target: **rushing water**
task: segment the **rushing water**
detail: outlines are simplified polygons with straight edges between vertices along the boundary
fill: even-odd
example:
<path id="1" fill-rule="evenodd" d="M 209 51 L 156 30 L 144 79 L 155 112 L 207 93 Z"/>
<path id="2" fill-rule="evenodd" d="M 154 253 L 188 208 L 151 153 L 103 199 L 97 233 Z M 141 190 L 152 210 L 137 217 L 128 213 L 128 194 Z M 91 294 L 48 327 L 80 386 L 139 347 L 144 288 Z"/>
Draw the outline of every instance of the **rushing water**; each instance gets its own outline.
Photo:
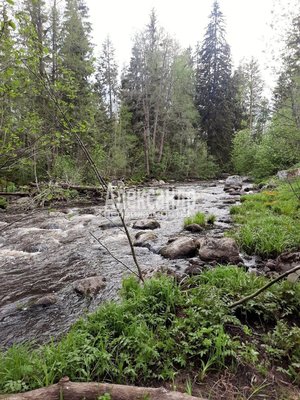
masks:
<path id="1" fill-rule="evenodd" d="M 92 311 L 104 301 L 116 297 L 122 278 L 126 272 L 122 266 L 109 255 L 89 233 L 93 233 L 115 255 L 125 263 L 133 267 L 129 246 L 113 207 L 95 206 L 87 208 L 69 208 L 58 210 L 39 210 L 32 215 L 11 225 L 0 233 L 0 347 L 6 347 L 22 341 L 35 341 L 40 342 L 48 340 L 50 336 L 56 337 L 67 331 L 74 322 L 88 311 Z M 188 265 L 188 260 L 165 260 L 156 252 L 171 236 L 180 234 L 182 230 L 183 218 L 198 211 L 215 214 L 217 219 L 214 229 L 207 233 L 219 238 L 229 226 L 229 203 L 234 197 L 223 192 L 223 182 L 193 184 L 133 189 L 126 190 L 126 220 L 133 236 L 138 231 L 131 228 L 133 222 L 139 218 L 146 218 L 150 215 L 160 222 L 161 228 L 154 230 L 159 238 L 152 249 L 136 248 L 136 252 L 143 269 L 149 269 L 154 266 L 167 266 L 182 270 Z M 74 290 L 74 282 L 80 279 L 99 275 L 106 278 L 106 286 L 93 299 L 81 297 Z M 0 229 L 27 214 L 14 215 L 3 213 L 0 217 Z M 37 299 L 50 294 L 55 294 L 56 303 L 47 306 L 34 304 Z M 179 199 L 174 201 L 176 194 Z"/>

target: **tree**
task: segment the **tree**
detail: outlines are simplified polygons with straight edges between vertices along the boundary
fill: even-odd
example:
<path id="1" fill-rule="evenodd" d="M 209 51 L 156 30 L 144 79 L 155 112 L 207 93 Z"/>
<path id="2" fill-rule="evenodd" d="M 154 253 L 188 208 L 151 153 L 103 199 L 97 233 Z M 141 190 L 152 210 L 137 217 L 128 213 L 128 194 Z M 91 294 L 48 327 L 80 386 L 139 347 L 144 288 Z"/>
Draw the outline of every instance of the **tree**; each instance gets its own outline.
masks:
<path id="1" fill-rule="evenodd" d="M 221 164 L 225 164 L 229 159 L 234 123 L 234 114 L 233 110 L 234 100 L 234 89 L 231 76 L 231 61 L 230 48 L 226 41 L 225 36 L 224 18 L 219 6 L 218 0 L 214 2 L 209 22 L 202 45 L 198 46 L 197 53 L 196 84 L 196 95 L 195 99 L 197 108 L 200 116 L 200 129 L 201 135 L 207 142 L 210 151 L 218 160 Z"/>
<path id="2" fill-rule="evenodd" d="M 161 161 L 167 135 L 167 123 L 169 116 L 169 111 L 171 104 L 170 98 L 172 90 L 172 65 L 177 49 L 176 43 L 158 26 L 156 14 L 153 9 L 150 16 L 150 21 L 145 30 L 135 37 L 130 64 L 126 74 L 124 76 L 122 86 L 122 95 L 132 116 L 133 131 L 137 133 L 143 140 L 143 145 L 146 175 L 150 175 Z"/>
<path id="3" fill-rule="evenodd" d="M 253 56 L 249 59 L 240 64 L 234 75 L 234 79 L 237 84 L 237 94 L 241 108 L 243 111 L 243 118 L 246 126 L 250 131 L 253 136 L 262 132 L 264 126 L 268 115 L 268 108 L 267 101 L 263 95 L 264 83 L 261 77 L 258 61 Z"/>
<path id="4" fill-rule="evenodd" d="M 100 55 L 97 68 L 96 81 L 96 88 L 102 98 L 108 109 L 108 114 L 110 119 L 112 120 L 117 110 L 118 94 L 119 90 L 118 79 L 118 67 L 115 60 L 115 51 L 113 47 L 112 43 L 109 37 L 107 37 L 102 45 L 102 51 Z"/>

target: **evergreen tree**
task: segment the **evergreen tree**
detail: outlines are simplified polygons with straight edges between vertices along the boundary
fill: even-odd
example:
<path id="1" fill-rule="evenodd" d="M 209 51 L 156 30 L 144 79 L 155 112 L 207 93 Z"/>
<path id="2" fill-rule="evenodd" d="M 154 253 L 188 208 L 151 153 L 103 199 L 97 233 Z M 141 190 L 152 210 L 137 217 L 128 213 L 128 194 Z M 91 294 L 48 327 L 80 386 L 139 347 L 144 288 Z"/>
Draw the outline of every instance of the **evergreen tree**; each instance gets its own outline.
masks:
<path id="1" fill-rule="evenodd" d="M 197 54 L 196 89 L 196 103 L 200 116 L 200 129 L 202 137 L 206 139 L 209 148 L 211 152 L 222 164 L 228 162 L 231 147 L 231 143 L 234 125 L 234 99 L 235 95 L 231 75 L 231 61 L 230 48 L 226 41 L 225 36 L 224 18 L 219 6 L 218 0 L 214 2 L 209 22 L 202 45 L 198 47 Z"/>
<path id="2" fill-rule="evenodd" d="M 91 101 L 91 86 L 90 79 L 94 71 L 93 60 L 93 48 L 90 39 L 91 26 L 87 20 L 87 7 L 82 0 L 67 0 L 62 29 L 62 45 L 60 53 L 62 61 L 62 72 L 65 84 L 63 89 L 64 95 L 63 99 L 66 101 L 70 112 L 72 109 L 72 121 L 76 122 L 85 120 L 90 113 L 89 108 Z"/>
<path id="3" fill-rule="evenodd" d="M 102 46 L 102 51 L 99 58 L 98 62 L 96 78 L 96 89 L 104 101 L 107 107 L 109 118 L 112 120 L 117 110 L 118 94 L 119 89 L 118 84 L 118 67 L 115 60 L 115 51 L 113 47 L 112 43 L 109 37 L 107 37 Z"/>

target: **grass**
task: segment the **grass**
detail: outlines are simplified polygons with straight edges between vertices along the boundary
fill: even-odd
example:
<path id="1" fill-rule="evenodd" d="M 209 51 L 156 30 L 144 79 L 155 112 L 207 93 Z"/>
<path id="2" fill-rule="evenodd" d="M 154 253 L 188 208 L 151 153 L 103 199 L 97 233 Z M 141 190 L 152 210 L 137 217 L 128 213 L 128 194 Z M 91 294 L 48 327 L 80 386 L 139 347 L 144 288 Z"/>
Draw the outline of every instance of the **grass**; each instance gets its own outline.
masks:
<path id="1" fill-rule="evenodd" d="M 195 215 L 186 217 L 184 220 L 184 227 L 185 227 L 192 224 L 196 224 L 202 226 L 204 226 L 208 224 L 212 224 L 211 225 L 215 223 L 216 219 L 215 215 L 212 215 L 206 216 L 205 213 L 199 212 L 198 211 Z"/>
<path id="2" fill-rule="evenodd" d="M 300 180 L 294 182 L 293 188 L 287 184 L 279 183 L 277 189 L 272 191 L 264 191 L 258 194 L 242 196 L 242 205 L 231 207 L 231 213 L 235 222 L 239 224 L 236 230 L 231 233 L 243 250 L 250 254 L 257 254 L 266 257 L 274 257 L 285 251 L 291 251 L 300 249 L 300 203 L 299 199 L 300 191 Z"/>
<path id="3" fill-rule="evenodd" d="M 52 342 L 36 348 L 29 345 L 15 345 L 0 355 L 0 392 L 17 392 L 40 387 L 54 383 L 64 376 L 68 376 L 73 381 L 110 381 L 115 383 L 150 384 L 163 381 L 172 382 L 180 371 L 188 371 L 199 380 L 204 380 L 211 371 L 237 370 L 239 365 L 263 366 L 267 369 L 282 367 L 288 379 L 295 380 L 299 378 L 300 355 L 299 348 L 300 327 L 300 285 L 283 282 L 275 285 L 268 291 L 233 311 L 229 309 L 228 304 L 252 292 L 265 284 L 266 278 L 255 276 L 235 267 L 220 267 L 206 272 L 199 276 L 190 278 L 180 285 L 171 278 L 164 276 L 156 277 L 149 280 L 142 286 L 133 278 L 124 280 L 121 295 L 121 301 L 108 303 L 94 313 L 79 321 L 63 339 L 57 343 Z"/>

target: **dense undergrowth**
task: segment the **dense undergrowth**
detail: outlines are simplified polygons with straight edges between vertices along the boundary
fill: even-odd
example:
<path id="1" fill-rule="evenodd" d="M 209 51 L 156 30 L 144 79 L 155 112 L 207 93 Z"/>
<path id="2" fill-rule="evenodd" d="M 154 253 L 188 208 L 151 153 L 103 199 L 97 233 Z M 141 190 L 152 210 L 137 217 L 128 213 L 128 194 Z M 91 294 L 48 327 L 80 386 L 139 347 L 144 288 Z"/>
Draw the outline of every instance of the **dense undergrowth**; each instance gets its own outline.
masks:
<path id="1" fill-rule="evenodd" d="M 254 368 L 260 365 L 259 372 L 264 375 L 272 367 L 276 366 L 285 372 L 292 381 L 299 382 L 300 352 L 300 284 L 284 282 L 272 286 L 270 290 L 234 310 L 229 309 L 230 303 L 259 288 L 266 283 L 266 278 L 256 276 L 236 267 L 219 267 L 188 279 L 179 285 L 173 278 L 162 276 L 150 279 L 142 286 L 133 278 L 124 280 L 119 303 L 113 302 L 107 303 L 96 312 L 79 321 L 61 341 L 37 347 L 30 345 L 16 345 L 0 355 L 0 392 L 22 391 L 48 385 L 67 375 L 74 381 L 102 380 L 120 383 L 152 384 L 159 381 L 172 381 L 181 370 L 189 373 L 193 380 L 203 381 L 210 370 L 221 371 L 226 369 L 235 370 L 241 366 L 250 365 Z"/>
<path id="2" fill-rule="evenodd" d="M 242 203 L 240 206 L 234 206 L 230 209 L 235 222 L 240 224 L 233 234 L 244 251 L 250 254 L 257 254 L 266 257 L 274 257 L 285 251 L 300 249 L 300 178 L 291 184 L 285 183 L 279 183 L 276 189 L 263 191 L 257 194 L 243 196 L 241 199 Z"/>

